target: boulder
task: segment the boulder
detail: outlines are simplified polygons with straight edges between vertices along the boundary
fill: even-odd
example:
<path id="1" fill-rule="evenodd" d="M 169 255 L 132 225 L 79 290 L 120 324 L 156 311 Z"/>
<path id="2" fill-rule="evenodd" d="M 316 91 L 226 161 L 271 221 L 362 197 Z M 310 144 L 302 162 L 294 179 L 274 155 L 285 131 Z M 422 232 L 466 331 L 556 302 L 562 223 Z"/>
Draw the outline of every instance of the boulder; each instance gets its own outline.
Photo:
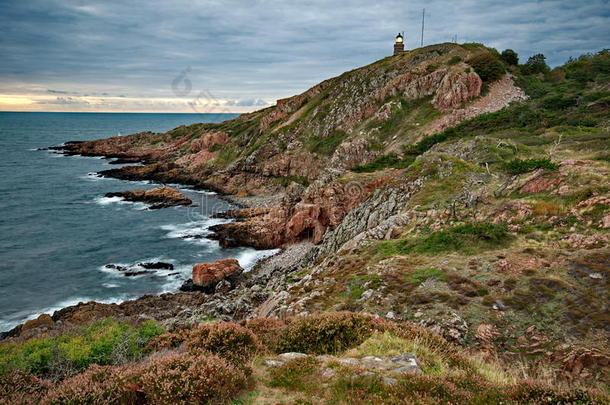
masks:
<path id="1" fill-rule="evenodd" d="M 223 290 L 227 290 L 227 283 L 233 285 L 237 277 L 241 274 L 243 270 L 236 259 L 230 259 L 219 260 L 213 263 L 203 263 L 195 265 L 192 270 L 192 280 L 187 281 L 181 288 L 181 290 L 196 290 L 203 291 L 207 293 L 213 293 L 217 285 L 222 281 L 228 282 L 223 284 Z"/>

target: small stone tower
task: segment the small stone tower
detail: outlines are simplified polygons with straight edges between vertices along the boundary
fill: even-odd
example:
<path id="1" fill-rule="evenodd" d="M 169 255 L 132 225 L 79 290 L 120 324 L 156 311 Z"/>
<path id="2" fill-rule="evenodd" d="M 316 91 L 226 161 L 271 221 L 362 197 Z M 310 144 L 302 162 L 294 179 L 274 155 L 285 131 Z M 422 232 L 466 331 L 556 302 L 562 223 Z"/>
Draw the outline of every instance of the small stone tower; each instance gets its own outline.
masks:
<path id="1" fill-rule="evenodd" d="M 396 55 L 401 53 L 404 52 L 404 39 L 403 35 L 399 33 L 396 37 L 395 39 L 394 46 L 394 51 L 393 55 Z"/>

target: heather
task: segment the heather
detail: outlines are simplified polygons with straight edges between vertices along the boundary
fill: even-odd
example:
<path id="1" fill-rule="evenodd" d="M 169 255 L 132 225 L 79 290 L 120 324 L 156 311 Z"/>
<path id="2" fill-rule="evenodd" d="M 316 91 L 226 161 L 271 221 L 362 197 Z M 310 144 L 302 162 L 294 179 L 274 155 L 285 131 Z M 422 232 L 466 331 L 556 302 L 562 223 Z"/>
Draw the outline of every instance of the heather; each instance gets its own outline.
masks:
<path id="1" fill-rule="evenodd" d="M 407 404 L 498 403 L 519 404 L 558 403 L 601 404 L 610 399 L 603 391 L 579 386 L 568 381 L 539 377 L 545 368 L 541 364 L 536 377 L 532 371 L 516 370 L 500 360 L 465 352 L 429 329 L 409 322 L 394 322 L 362 314 L 347 312 L 334 312 L 280 320 L 269 318 L 252 319 L 238 324 L 227 322 L 207 322 L 175 329 L 173 334 L 182 336 L 182 342 L 177 345 L 149 346 L 147 357 L 121 365 L 104 365 L 92 364 L 82 372 L 54 382 L 34 376 L 26 371 L 14 371 L 0 377 L 0 391 L 6 403 L 79 404 L 182 404 L 258 403 L 269 400 L 290 399 L 299 403 L 315 396 L 325 403 L 352 404 L 402 403 Z M 399 372 L 372 364 L 392 364 L 388 358 L 406 355 L 418 360 L 418 371 Z"/>

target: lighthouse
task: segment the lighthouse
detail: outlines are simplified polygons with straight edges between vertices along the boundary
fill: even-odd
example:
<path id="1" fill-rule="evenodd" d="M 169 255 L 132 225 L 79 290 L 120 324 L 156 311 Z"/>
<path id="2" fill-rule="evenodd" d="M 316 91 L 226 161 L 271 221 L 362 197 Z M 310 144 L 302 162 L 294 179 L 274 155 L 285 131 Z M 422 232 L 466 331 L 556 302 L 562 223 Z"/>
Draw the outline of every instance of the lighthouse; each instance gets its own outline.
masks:
<path id="1" fill-rule="evenodd" d="M 404 52 L 404 39 L 403 35 L 400 33 L 396 36 L 394 44 L 394 51 L 393 55 L 397 55 L 403 52 Z"/>

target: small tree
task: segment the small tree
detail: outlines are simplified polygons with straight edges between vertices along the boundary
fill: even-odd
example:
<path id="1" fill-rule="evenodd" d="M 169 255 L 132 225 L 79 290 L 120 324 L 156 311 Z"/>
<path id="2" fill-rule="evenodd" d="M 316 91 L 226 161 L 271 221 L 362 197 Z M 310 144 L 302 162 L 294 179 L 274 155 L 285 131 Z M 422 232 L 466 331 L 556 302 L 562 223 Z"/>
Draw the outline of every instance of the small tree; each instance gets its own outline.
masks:
<path id="1" fill-rule="evenodd" d="M 526 63 L 522 67 L 522 72 L 525 74 L 531 74 L 546 73 L 550 71 L 549 67 L 546 63 L 546 58 L 543 54 L 539 53 L 534 55 L 530 57 Z"/>
<path id="2" fill-rule="evenodd" d="M 514 50 L 510 49 L 506 49 L 501 53 L 501 57 L 508 65 L 512 65 L 514 66 L 518 65 L 519 61 L 518 55 Z"/>
<path id="3" fill-rule="evenodd" d="M 500 79 L 505 72 L 505 68 L 504 66 L 497 56 L 491 53 L 481 53 L 474 56 L 466 62 L 471 66 L 484 82 L 489 83 Z"/>

